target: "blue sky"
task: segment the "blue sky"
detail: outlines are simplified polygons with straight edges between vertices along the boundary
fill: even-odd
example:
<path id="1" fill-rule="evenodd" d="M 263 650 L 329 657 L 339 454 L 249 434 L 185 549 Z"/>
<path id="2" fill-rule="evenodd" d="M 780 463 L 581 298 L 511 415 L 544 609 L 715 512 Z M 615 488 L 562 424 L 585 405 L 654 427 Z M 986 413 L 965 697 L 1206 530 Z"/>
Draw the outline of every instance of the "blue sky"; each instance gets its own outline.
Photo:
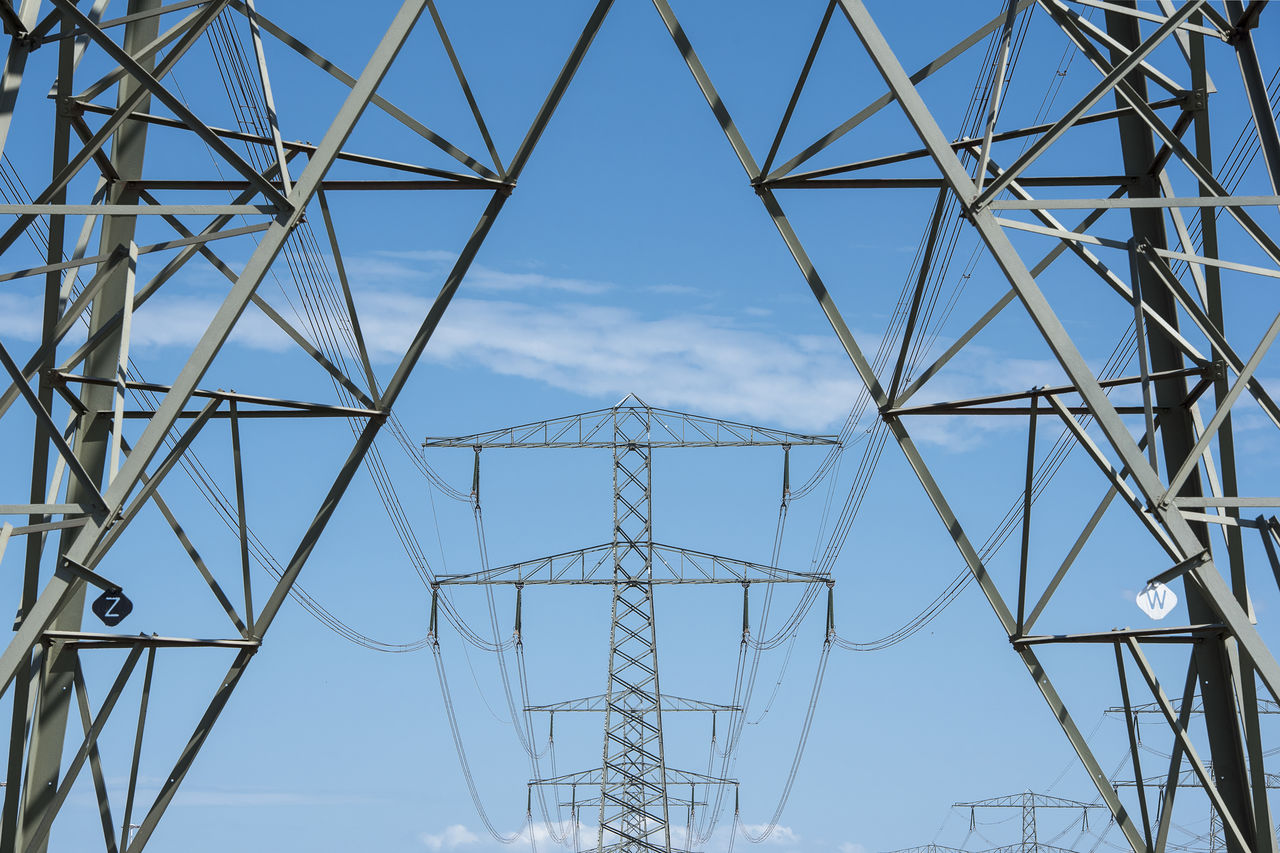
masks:
<path id="1" fill-rule="evenodd" d="M 808 432 L 838 433 L 861 386 L 650 4 L 619 0 L 397 407 L 408 436 L 462 434 L 612 405 L 629 392 L 660 406 Z M 430 651 L 382 655 L 348 644 L 292 603 L 285 608 L 153 842 L 155 849 L 363 849 L 472 853 L 496 850 L 464 788 Z M 1014 812 L 968 817 L 950 803 L 1033 789 L 1092 803 L 1097 796 L 976 587 L 908 641 L 876 653 L 833 652 L 800 771 L 770 851 L 871 853 L 935 841 L 978 849 L 1017 841 Z M 484 204 L 481 193 L 329 196 L 374 366 L 385 382 Z M 875 639 L 907 621 L 955 578 L 963 563 L 892 440 L 835 567 L 837 630 L 852 641 Z M 935 191 L 790 191 L 779 195 L 865 351 L 878 348 L 922 236 Z M 484 534 L 493 566 L 598 543 L 609 539 L 609 457 L 601 451 L 493 452 L 483 455 Z M 441 12 L 502 156 L 508 161 L 588 12 L 590 3 L 443 2 Z M 656 539 L 764 563 L 773 545 L 782 463 L 780 450 L 733 450 L 657 452 L 654 457 Z M 684 26 L 758 159 L 762 159 L 825 4 L 675 4 Z M 430 598 L 399 545 L 369 477 L 359 477 L 302 577 L 303 587 L 344 621 L 388 643 L 424 635 Z M 345 422 L 250 422 L 244 429 L 250 523 L 278 560 L 287 558 L 351 441 Z M 822 605 L 801 625 L 793 648 L 763 655 L 752 708 L 738 765 L 744 825 L 767 824 L 793 757 L 821 650 Z M 501 833 L 522 829 L 530 770 L 509 723 L 496 662 L 446 627 L 440 645 L 468 756 L 490 818 Z M 959 423 L 920 419 L 909 425 L 975 542 L 983 541 L 1022 490 L 1026 421 L 992 418 Z M 605 591 L 533 590 L 522 603 L 532 699 L 547 703 L 604 689 L 609 600 Z M 742 608 L 736 589 L 664 589 L 656 596 L 664 691 L 729 702 Z M 159 514 L 143 517 L 109 563 L 138 603 L 125 630 L 197 635 L 227 628 Z M 1132 596 L 1164 565 L 1133 518 L 1112 509 L 1042 629 L 1094 630 L 1144 622 Z M 1057 383 L 1062 375 L 1015 305 L 917 398 L 923 402 Z M 249 311 L 204 384 L 303 399 L 332 399 L 332 385 L 263 315 Z M 195 262 L 136 318 L 133 357 L 150 381 L 170 380 L 226 290 L 222 275 Z M 785 159 L 884 90 L 844 21 L 837 15 L 781 153 Z M 485 150 L 426 17 L 380 92 L 475 155 Z M 142 776 L 155 789 L 228 661 L 213 651 L 160 657 Z M 387 435 L 379 445 L 433 572 L 465 572 L 479 566 L 471 509 L 434 490 Z M 1110 649 L 1046 651 L 1044 659 L 1109 773 L 1127 753 L 1123 721 L 1102 711 L 1119 702 Z M 389 0 L 352 6 L 330 2 L 258 5 L 347 70 L 358 70 L 395 8 Z M 1097 80 L 1036 11 L 1000 127 L 1033 120 L 1059 82 L 1058 111 Z M 1127 324 L 1124 305 L 1066 257 L 1042 281 L 1091 364 L 1102 365 Z M 1004 8 L 991 3 L 868 4 L 913 69 Z M 1047 579 L 1106 487 L 1085 458 L 1072 458 L 1038 507 L 1032 562 Z M 346 90 L 268 38 L 267 49 L 285 139 L 317 140 Z M 820 556 L 863 453 L 855 443 L 827 481 L 790 509 L 779 563 L 805 570 Z M 927 357 L 935 356 L 1006 288 L 970 233 L 961 231 L 946 287 L 956 300 Z M 167 496 L 219 578 L 238 572 L 237 544 L 188 479 L 177 479 Z M 37 52 L 8 154 L 36 182 L 52 125 L 43 95 L 53 53 Z M 349 149 L 448 169 L 458 164 L 373 109 L 350 140 Z M 808 164 L 814 168 L 917 146 L 893 106 Z M 921 88 L 946 133 L 958 136 L 986 42 Z M 204 43 L 174 75 L 185 97 L 211 125 L 235 123 Z M 1115 169 L 1111 125 L 1047 155 L 1044 173 Z M 557 766 L 564 773 L 599 762 L 599 718 L 557 719 Z M 198 144 L 154 130 L 149 153 L 155 178 L 214 171 Z M 0 336 L 32 346 L 40 295 L 35 283 L 0 290 Z M 704 768 L 711 722 L 689 714 L 666 723 L 669 764 Z M 1274 443 L 1252 411 L 1237 422 L 1253 461 L 1241 477 L 1260 494 L 1275 473 Z M 139 687 L 132 686 L 102 748 L 112 786 L 123 784 Z M 1238 75 L 1219 50 L 1223 155 L 1239 130 Z M 1119 833 L 1083 840 L 1069 812 L 1042 818 L 1041 838 L 1064 846 L 1121 844 Z M 215 424 L 196 443 L 214 477 L 231 482 L 226 423 Z M 1245 277 L 1228 296 L 1245 342 L 1270 318 L 1243 310 L 1263 289 Z M 96 832 L 87 778 L 72 797 L 79 813 L 58 844 L 90 842 Z M 471 453 L 438 449 L 428 459 L 455 488 L 469 488 Z M 484 595 L 464 591 L 454 601 L 478 632 L 491 630 Z M 990 565 L 1009 597 L 1016 569 L 1017 532 Z M 283 312 L 297 295 L 283 266 L 261 293 Z M 217 244 L 233 269 L 246 262 L 254 243 L 245 238 Z M 818 467 L 823 450 L 795 450 L 793 484 Z M 1034 262 L 1054 243 L 1028 234 L 1016 243 Z M 514 597 L 496 594 L 499 632 L 509 631 Z M 1208 810 L 1192 800 L 1182 823 L 1202 833 Z M 1277 43 L 1259 35 L 1264 68 L 1275 68 Z M 139 243 L 169 236 L 162 223 L 143 223 Z M 1152 653 L 1171 682 L 1180 682 L 1177 659 Z M 705 849 L 727 848 L 728 813 Z M 781 589 L 772 620 L 789 611 L 797 594 Z M 1158 62 L 1185 79 L 1175 54 L 1159 52 Z M 1234 234 L 1224 238 L 1252 263 L 1259 258 Z M 1253 606 L 1264 616 L 1276 595 L 1259 592 Z M 89 681 L 98 696 L 111 676 L 104 669 Z M 28 435 L 5 423 L 7 439 L 29 444 Z M 1256 164 L 1244 184 L 1266 182 Z M 538 849 L 556 848 L 540 826 Z M 347 165 L 335 177 L 369 176 Z M 309 217 L 324 243 L 318 208 Z"/>

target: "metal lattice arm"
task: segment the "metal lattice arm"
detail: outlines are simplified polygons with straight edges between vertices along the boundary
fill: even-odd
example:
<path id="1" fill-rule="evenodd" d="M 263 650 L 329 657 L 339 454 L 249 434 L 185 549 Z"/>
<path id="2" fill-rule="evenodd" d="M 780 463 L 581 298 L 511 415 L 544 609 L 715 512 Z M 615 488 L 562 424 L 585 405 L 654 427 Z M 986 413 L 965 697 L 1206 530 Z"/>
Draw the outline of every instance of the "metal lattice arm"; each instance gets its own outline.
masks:
<path id="1" fill-rule="evenodd" d="M 439 585 L 539 585 L 562 584 L 613 585 L 613 544 L 607 543 L 473 573 L 437 576 Z M 725 583 L 827 583 L 830 579 L 824 574 L 798 572 L 656 543 L 653 547 L 653 584 Z"/>
<path id="2" fill-rule="evenodd" d="M 592 696 L 545 705 L 535 706 L 528 706 L 524 709 L 529 712 L 549 712 L 553 713 L 570 712 L 604 712 L 608 697 L 604 694 Z M 718 704 L 664 694 L 661 697 L 661 709 L 663 713 L 696 711 L 727 712 L 742 710 L 740 706 Z"/>
<path id="3" fill-rule="evenodd" d="M 667 786 L 678 785 L 738 785 L 738 780 L 710 776 L 693 771 L 683 770 L 667 767 L 665 779 Z M 579 785 L 592 785 L 599 786 L 601 782 L 601 768 L 591 769 L 548 778 L 531 780 L 528 785 L 549 787 Z"/>
<path id="4" fill-rule="evenodd" d="M 632 394 L 614 407 L 459 437 L 437 437 L 424 439 L 423 447 L 516 448 L 612 448 L 615 442 L 613 424 L 617 415 L 639 411 L 647 414 L 649 426 L 648 444 L 652 447 L 710 447 L 832 445 L 839 444 L 837 437 L 797 434 L 775 429 L 651 407 Z"/>
<path id="5" fill-rule="evenodd" d="M 1015 794 L 976 801 L 953 803 L 954 808 L 1020 808 L 1026 806 L 1032 806 L 1036 808 L 1070 808 L 1074 809 L 1087 808 L 1091 809 L 1106 808 L 1102 803 L 1088 803 L 1031 792 Z"/>

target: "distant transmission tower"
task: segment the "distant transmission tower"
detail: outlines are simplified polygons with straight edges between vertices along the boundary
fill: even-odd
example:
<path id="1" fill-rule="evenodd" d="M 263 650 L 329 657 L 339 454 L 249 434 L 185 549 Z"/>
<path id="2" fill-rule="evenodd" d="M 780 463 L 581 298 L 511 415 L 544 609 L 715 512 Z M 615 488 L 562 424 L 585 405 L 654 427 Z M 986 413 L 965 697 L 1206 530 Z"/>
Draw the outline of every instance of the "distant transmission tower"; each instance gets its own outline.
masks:
<path id="1" fill-rule="evenodd" d="M 969 808 L 971 815 L 971 828 L 976 828 L 976 809 L 1018 809 L 1021 813 L 1021 839 L 1019 843 L 995 848 L 987 853 L 1064 853 L 1064 849 L 1039 842 L 1037 835 L 1036 813 L 1038 809 L 1078 809 L 1082 811 L 1084 826 L 1088 826 L 1088 810 L 1106 808 L 1100 804 L 1086 803 L 1027 791 L 1022 793 L 976 801 L 952 804 L 956 808 Z"/>
<path id="2" fill-rule="evenodd" d="M 604 695 L 527 709 L 542 711 L 601 711 L 605 714 L 602 766 L 590 770 L 531 781 L 530 785 L 572 789 L 574 806 L 598 805 L 599 817 L 596 851 L 672 851 L 669 810 L 675 800 L 668 790 L 677 785 L 725 785 L 737 782 L 668 767 L 664 747 L 662 716 L 664 711 L 732 711 L 738 709 L 661 694 L 652 590 L 659 584 L 737 583 L 747 590 L 752 583 L 831 584 L 828 576 L 787 570 L 654 543 L 652 527 L 652 453 L 655 448 L 833 445 L 835 438 L 797 434 L 654 408 L 632 394 L 612 408 L 462 437 L 426 439 L 424 447 L 472 447 L 477 454 L 487 448 L 610 448 L 613 456 L 613 533 L 610 543 L 469 574 L 438 576 L 438 585 L 569 585 L 611 585 L 613 593 L 607 688 Z M 600 786 L 598 804 L 575 798 L 579 786 Z M 687 805 L 692 810 L 697 798 L 691 795 Z"/>
<path id="3" fill-rule="evenodd" d="M 1166 849 L 1167 838 L 1172 822 L 1163 818 L 1171 812 L 1177 789 L 1201 790 L 1200 778 L 1192 768 L 1180 772 L 1175 779 L 1161 775 L 1148 777 L 1142 780 L 1140 785 L 1136 780 L 1120 779 L 1113 783 L 1118 787 L 1134 788 L 1141 787 L 1156 790 L 1160 807 L 1157 817 L 1157 830 L 1156 843 L 1159 849 Z M 1209 807 L 1209 829 L 1206 837 L 1208 853 L 1218 853 L 1227 849 L 1221 816 L 1210 800 Z M 1265 773 L 1265 790 L 1280 789 L 1280 774 Z M 1260 713 L 1277 713 L 1273 703 L 1270 709 L 1260 708 Z M 1150 713 L 1134 707 L 1133 713 Z M 1212 773 L 1212 764 L 1207 764 L 1206 769 Z"/>

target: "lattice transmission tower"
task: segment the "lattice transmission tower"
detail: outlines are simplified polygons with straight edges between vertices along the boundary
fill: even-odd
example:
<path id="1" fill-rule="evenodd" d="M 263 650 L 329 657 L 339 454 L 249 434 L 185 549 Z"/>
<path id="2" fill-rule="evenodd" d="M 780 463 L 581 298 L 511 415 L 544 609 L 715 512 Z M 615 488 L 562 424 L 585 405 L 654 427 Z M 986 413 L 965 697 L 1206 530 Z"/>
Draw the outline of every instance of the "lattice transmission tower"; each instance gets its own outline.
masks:
<path id="1" fill-rule="evenodd" d="M 757 198 L 859 378 L 876 419 L 868 448 L 896 445 L 1029 676 L 1134 853 L 1157 849 L 1145 786 L 1117 792 L 1053 674 L 1078 671 L 1093 649 L 1129 708 L 1131 685 L 1150 693 L 1175 748 L 1167 781 L 1189 768 L 1219 818 L 1229 853 L 1277 853 L 1259 694 L 1280 697 L 1280 666 L 1250 593 L 1277 576 L 1276 497 L 1261 451 L 1233 431 L 1247 417 L 1274 441 L 1280 416 L 1270 376 L 1279 329 L 1280 133 L 1264 64 L 1274 64 L 1274 9 L 1261 1 L 1007 0 L 991 14 L 974 3 L 937 5 L 962 38 L 934 52 L 901 6 L 851 0 L 773 5 L 770 15 L 805 15 L 815 34 L 787 103 L 767 106 L 777 132 L 751 140 L 694 45 L 722 31 L 687 32 L 669 0 L 651 2 L 742 173 L 743 199 Z M 297 582 L 378 437 L 400 436 L 394 406 L 608 17 L 614 0 L 595 1 L 520 141 L 500 153 L 434 2 L 407 0 L 388 10 L 362 70 L 345 70 L 278 20 L 302 9 L 242 0 L 132 0 L 121 10 L 104 0 L 0 0 L 7 47 L 0 83 L 0 146 L 7 158 L 0 276 L 39 305 L 35 341 L 6 329 L 0 344 L 0 418 L 31 465 L 6 481 L 0 542 L 18 620 L 0 660 L 0 682 L 10 709 L 0 850 L 43 853 L 80 776 L 91 777 L 105 850 L 138 853 L 152 837 L 289 596 L 350 640 L 376 645 L 304 595 Z M 339 193 L 427 192 L 420 200 L 471 193 L 484 202 L 432 302 L 386 376 L 373 369 L 342 261 Z M 921 211 L 921 252 L 881 359 L 858 328 L 885 289 L 865 269 L 818 269 L 783 201 L 819 192 L 848 219 L 841 239 L 890 217 L 874 192 L 910 199 L 922 189 L 938 193 Z M 262 552 L 241 463 L 240 430 L 249 420 L 302 424 L 334 418 L 350 422 L 357 438 L 334 446 L 326 485 L 293 494 L 316 507 L 279 561 Z M 160 791 L 143 803 L 138 762 L 106 769 L 98 746 L 126 689 L 165 681 L 152 661 L 195 654 L 227 656 L 185 728 L 191 735 L 159 761 Z M 194 261 L 227 281 L 192 346 L 144 378 L 130 357 L 133 331 Z M 430 39 L 459 98 L 487 154 L 476 157 L 379 90 L 411 36 Z M 148 515 L 179 544 L 220 628 L 204 634 L 170 601 L 134 613 L 128 633 L 85 630 L 88 589 L 106 618 L 162 586 L 160 573 L 133 554 Z M 916 438 L 921 420 L 957 425 L 976 418 L 1020 419 L 1029 440 L 983 448 L 983 476 L 942 487 Z M 275 272 L 324 254 L 341 331 L 333 340 L 274 305 L 261 285 Z M 264 372 L 219 358 L 230 336 L 260 312 L 319 381 L 264 385 Z M 240 46 L 233 102 L 256 104 L 233 130 L 212 122 L 210 103 L 181 97 L 175 79 L 215 79 L 227 61 L 192 50 L 229 25 Z M 974 514 L 1009 464 L 1020 493 L 1018 564 L 1005 570 L 973 536 Z M 983 259 L 970 285 L 984 302 L 936 354 L 940 281 L 957 234 Z M 1119 628 L 1101 603 L 1151 580 L 1180 588 L 1179 625 Z M 1022 80 L 1018 49 L 1027 32 L 1039 54 L 1072 56 L 1066 87 L 1039 110 L 1002 95 Z M 236 536 L 236 559 L 210 562 L 176 498 L 175 476 L 189 479 Z M 866 99 L 815 137 L 793 118 L 832 57 L 845 69 L 839 91 Z M 302 84 L 286 99 L 268 68 L 273 50 L 291 53 L 338 93 L 329 114 Z M 1005 358 L 1050 359 L 1062 380 L 1030 388 L 993 363 L 988 337 L 1009 329 L 997 351 Z M 408 159 L 352 146 L 374 113 L 418 144 Z M 1002 377 L 994 393 L 954 400 L 947 372 L 969 358 Z M 1046 509 L 1044 482 L 1059 463 L 1098 487 L 1098 500 L 1082 513 L 1078 490 Z M 1039 530 L 1081 530 L 1064 554 L 1046 555 Z M 950 128 L 957 89 L 977 92 L 972 122 Z M 217 452 L 226 482 L 202 479 L 197 452 Z M 1116 358 L 1094 358 L 1101 324 L 1117 332 Z M 126 725 L 139 756 L 149 700 Z M 979 85 L 952 74 L 962 63 L 980 69 Z M 1135 555 L 1117 565 L 1107 557 L 1118 542 Z M 320 452 L 290 472 L 319 471 Z M 128 780 L 123 798 L 105 783 L 118 775 Z M 1204 725 L 1188 727 L 1198 702 Z"/>
<path id="2" fill-rule="evenodd" d="M 1028 791 L 1023 793 L 953 804 L 953 808 L 968 808 L 970 812 L 970 828 L 975 829 L 977 825 L 976 812 L 981 809 L 1018 810 L 1021 818 L 1021 833 L 1019 842 L 994 848 L 984 853 L 1075 853 L 1053 845 L 1040 842 L 1037 827 L 1037 810 L 1079 810 L 1084 829 L 1088 829 L 1088 814 L 1091 809 L 1106 808 L 1098 803 L 1086 803 Z"/>
<path id="3" fill-rule="evenodd" d="M 696 584 L 738 584 L 744 589 L 743 644 L 750 639 L 744 598 L 753 584 L 789 583 L 831 587 L 829 575 L 792 571 L 654 542 L 653 523 L 653 450 L 675 448 L 784 447 L 788 461 L 791 446 L 834 445 L 834 437 L 805 435 L 651 407 L 632 394 L 611 408 L 460 437 L 425 439 L 424 448 L 471 448 L 476 452 L 476 499 L 481 451 L 498 448 L 608 449 L 612 455 L 612 537 L 609 543 L 468 574 L 438 576 L 438 586 L 509 585 L 519 590 L 531 585 L 608 585 L 612 591 L 606 692 L 598 695 L 527 709 L 547 712 L 596 711 L 604 713 L 602 762 L 599 768 L 530 781 L 530 786 L 570 788 L 573 805 L 598 807 L 597 851 L 672 853 L 670 808 L 676 787 L 737 785 L 735 781 L 668 766 L 663 737 L 663 711 L 742 712 L 742 708 L 671 696 L 660 690 L 658 639 L 654 618 L 654 586 Z M 598 801 L 576 797 L 578 787 L 599 787 Z M 692 793 L 687 803 L 691 821 L 696 798 Z"/>

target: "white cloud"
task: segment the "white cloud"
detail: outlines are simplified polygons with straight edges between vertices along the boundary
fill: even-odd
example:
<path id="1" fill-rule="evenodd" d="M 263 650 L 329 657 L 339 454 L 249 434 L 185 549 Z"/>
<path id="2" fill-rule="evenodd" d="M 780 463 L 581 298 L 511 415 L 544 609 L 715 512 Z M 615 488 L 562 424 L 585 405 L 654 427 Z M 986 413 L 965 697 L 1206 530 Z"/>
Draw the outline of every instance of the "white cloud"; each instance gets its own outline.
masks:
<path id="1" fill-rule="evenodd" d="M 497 373 L 527 378 L 586 395 L 618 398 L 633 392 L 652 405 L 696 410 L 723 416 L 785 425 L 798 429 L 823 429 L 843 419 L 861 385 L 833 337 L 771 334 L 737 328 L 730 318 L 692 314 L 648 319 L 629 309 L 572 303 L 554 305 L 456 298 L 428 347 L 426 358 L 444 363 L 480 365 Z M 362 295 L 362 322 L 375 357 L 394 358 L 404 349 L 430 304 L 424 296 L 381 292 Z"/>
<path id="2" fill-rule="evenodd" d="M 450 850 L 456 847 L 474 843 L 479 841 L 479 836 L 461 824 L 454 824 L 447 827 L 441 832 L 437 834 L 427 833 L 422 833 L 419 837 L 422 843 L 429 849 L 433 851 Z"/>
<path id="3" fill-rule="evenodd" d="M 765 844 L 783 846 L 797 844 L 802 838 L 790 827 L 782 825 L 777 825 L 767 839 L 760 843 Z M 751 836 L 758 837 L 769 828 L 767 824 L 743 824 L 742 829 Z"/>
<path id="4" fill-rule="evenodd" d="M 473 263 L 467 272 L 466 283 L 467 290 L 476 290 L 502 292 L 540 289 L 587 295 L 600 294 L 615 287 L 610 283 L 587 279 L 546 275 L 534 272 L 516 272 L 504 271 Z M 454 253 L 435 250 L 419 251 L 384 251 L 375 253 L 371 258 L 361 258 L 353 268 L 359 270 L 359 281 L 395 279 L 421 280 L 427 274 L 442 272 L 453 264 L 457 257 Z"/>
<path id="5" fill-rule="evenodd" d="M 425 353 L 426 361 L 486 369 L 498 374 L 519 377 L 591 397 L 615 400 L 633 392 L 652 405 L 812 432 L 836 430 L 861 391 L 861 382 L 832 334 L 787 334 L 760 328 L 760 309 L 744 306 L 736 317 L 700 312 L 655 317 L 635 308 L 586 302 L 584 297 L 613 287 L 601 282 L 473 267 L 466 288 L 508 291 L 506 298 L 455 297 Z M 455 260 L 452 252 L 382 252 L 351 259 L 350 268 L 358 271 L 356 300 L 372 357 L 383 364 L 397 362 L 428 311 L 432 294 L 418 286 Z M 984 347 L 970 345 L 911 401 L 916 404 L 1060 382 L 1061 370 L 1050 360 L 1012 359 Z M 160 293 L 135 314 L 133 347 L 191 347 L 220 304 L 217 296 Z M 1024 426 L 1022 419 L 913 417 L 907 424 L 916 440 L 958 452 L 981 445 L 993 435 Z M 263 313 L 250 306 L 233 332 L 231 343 L 276 353 L 295 346 Z M 32 342 L 38 334 L 38 297 L 0 293 L 0 334 Z M 875 334 L 859 333 L 859 343 L 870 354 L 880 342 Z M 545 292 L 522 299 L 518 290 L 560 291 L 559 299 Z M 292 312 L 276 293 L 277 308 L 288 317 Z M 309 335 L 305 323 L 293 321 Z"/>

